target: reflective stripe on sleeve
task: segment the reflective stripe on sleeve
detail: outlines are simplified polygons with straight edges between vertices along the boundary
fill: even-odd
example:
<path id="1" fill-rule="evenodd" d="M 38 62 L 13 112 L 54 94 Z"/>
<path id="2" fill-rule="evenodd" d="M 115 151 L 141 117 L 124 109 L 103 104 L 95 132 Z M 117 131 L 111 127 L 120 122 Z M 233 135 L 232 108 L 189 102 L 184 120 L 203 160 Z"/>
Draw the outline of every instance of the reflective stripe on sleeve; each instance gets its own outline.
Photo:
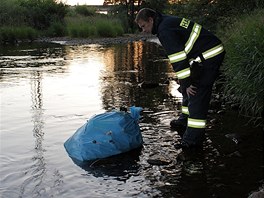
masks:
<path id="1" fill-rule="evenodd" d="M 205 128 L 206 126 L 206 120 L 196 119 L 188 118 L 188 127 L 197 128 Z"/>
<path id="2" fill-rule="evenodd" d="M 206 60 L 215 56 L 223 52 L 224 50 L 224 48 L 222 44 L 218 45 L 202 53 L 204 59 Z M 201 63 L 202 61 L 200 57 L 195 58 L 197 59 L 191 59 L 189 62 L 191 66 L 194 63 L 192 62 L 197 62 Z"/>
<path id="3" fill-rule="evenodd" d="M 182 113 L 188 115 L 189 115 L 188 107 L 184 106 L 182 106 Z"/>
<path id="4" fill-rule="evenodd" d="M 191 33 L 188 40 L 185 45 L 185 51 L 187 54 L 192 50 L 193 46 L 195 43 L 200 34 L 200 33 L 202 26 L 198 24 L 195 23 L 194 25 Z"/>
<path id="5" fill-rule="evenodd" d="M 190 76 L 190 69 L 188 66 L 188 68 L 181 70 L 177 72 L 176 71 L 176 75 L 178 79 L 182 79 L 186 78 Z"/>
<path id="6" fill-rule="evenodd" d="M 187 58 L 187 56 L 185 52 L 186 51 L 180 51 L 182 52 L 175 53 L 168 56 L 168 57 L 170 61 L 170 63 L 173 63 L 181 61 Z"/>
<path id="7" fill-rule="evenodd" d="M 199 26 L 201 25 L 195 23 L 193 27 L 192 31 L 187 42 L 185 43 L 185 47 L 184 51 L 182 51 L 172 54 L 168 56 L 171 64 L 172 63 L 173 63 L 181 61 L 187 58 L 187 54 L 192 50 L 193 46 L 200 34 L 200 33 L 202 26 Z"/>
<path id="8" fill-rule="evenodd" d="M 224 50 L 223 45 L 221 44 L 219 45 L 217 45 L 217 46 L 210 49 L 202 53 L 203 56 L 205 60 L 213 57 L 223 52 Z"/>

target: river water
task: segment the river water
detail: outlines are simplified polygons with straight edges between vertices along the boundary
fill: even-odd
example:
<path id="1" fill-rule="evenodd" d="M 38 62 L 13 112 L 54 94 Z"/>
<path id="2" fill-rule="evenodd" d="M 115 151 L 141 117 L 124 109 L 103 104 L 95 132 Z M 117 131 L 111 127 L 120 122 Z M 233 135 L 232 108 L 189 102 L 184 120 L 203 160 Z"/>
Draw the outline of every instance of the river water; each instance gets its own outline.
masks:
<path id="1" fill-rule="evenodd" d="M 218 114 L 211 120 L 212 126 L 208 128 L 203 149 L 196 151 L 183 151 L 174 149 L 173 144 L 179 141 L 180 137 L 177 132 L 169 129 L 169 121 L 178 115 L 182 95 L 177 91 L 178 85 L 173 79 L 174 74 L 161 47 L 151 42 L 136 41 L 125 44 L 101 45 L 62 46 L 58 44 L 35 43 L 30 45 L 5 46 L 0 49 L 1 137 L 1 145 L 0 194 L 2 198 L 31 197 L 61 197 L 66 198 L 79 197 L 189 197 L 247 197 L 251 192 L 256 191 L 263 183 L 263 132 L 259 129 L 244 124 L 245 120 L 238 118 L 236 113 L 230 112 L 224 115 Z M 100 160 L 95 163 L 80 166 L 74 163 L 65 151 L 63 144 L 70 136 L 92 116 L 122 106 L 128 107 L 133 105 L 143 107 L 142 117 L 140 121 L 140 126 L 143 137 L 144 145 L 142 149 L 104 160 Z"/>

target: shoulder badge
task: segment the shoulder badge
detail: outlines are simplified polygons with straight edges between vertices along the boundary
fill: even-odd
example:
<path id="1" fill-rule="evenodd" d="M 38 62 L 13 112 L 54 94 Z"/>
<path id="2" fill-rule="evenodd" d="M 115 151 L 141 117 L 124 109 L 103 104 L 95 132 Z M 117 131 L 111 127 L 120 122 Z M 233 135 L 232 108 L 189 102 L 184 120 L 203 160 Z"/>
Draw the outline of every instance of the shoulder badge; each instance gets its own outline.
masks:
<path id="1" fill-rule="evenodd" d="M 190 20 L 186 19 L 187 18 L 183 18 L 180 24 L 180 26 L 187 29 L 190 23 Z"/>

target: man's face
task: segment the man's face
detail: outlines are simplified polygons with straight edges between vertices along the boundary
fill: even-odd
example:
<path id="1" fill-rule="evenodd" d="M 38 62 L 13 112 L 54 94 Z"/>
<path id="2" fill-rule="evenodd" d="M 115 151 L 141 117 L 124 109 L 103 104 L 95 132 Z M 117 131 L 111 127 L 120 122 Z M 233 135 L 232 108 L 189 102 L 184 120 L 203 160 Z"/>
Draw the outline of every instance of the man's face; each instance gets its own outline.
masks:
<path id="1" fill-rule="evenodd" d="M 146 33 L 150 33 L 152 32 L 153 24 L 153 19 L 151 17 L 147 20 L 149 21 L 145 21 L 141 19 L 138 21 L 138 25 L 142 30 L 142 32 Z"/>

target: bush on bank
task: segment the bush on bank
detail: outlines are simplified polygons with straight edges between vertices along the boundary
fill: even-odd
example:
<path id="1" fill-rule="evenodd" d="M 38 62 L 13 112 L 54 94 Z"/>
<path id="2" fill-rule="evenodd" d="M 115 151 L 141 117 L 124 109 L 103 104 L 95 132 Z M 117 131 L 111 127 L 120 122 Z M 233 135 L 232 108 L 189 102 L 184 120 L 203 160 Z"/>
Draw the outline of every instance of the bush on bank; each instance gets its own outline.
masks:
<path id="1" fill-rule="evenodd" d="M 65 17 L 67 13 L 67 6 L 64 4 L 60 2 L 58 3 L 54 0 L 21 0 L 17 1 L 18 5 L 24 9 L 24 13 L 26 25 L 27 25 L 41 31 L 46 30 L 54 23 L 59 23 L 57 22 L 63 23 Z"/>
<path id="2" fill-rule="evenodd" d="M 80 14 L 78 15 L 89 16 L 94 16 L 96 12 L 95 8 L 93 8 L 89 7 L 89 8 L 85 5 L 78 5 L 73 9 L 75 9 L 75 13 Z"/>
<path id="3" fill-rule="evenodd" d="M 14 43 L 18 41 L 29 40 L 34 40 L 36 37 L 45 35 L 52 36 L 60 36 L 64 33 L 61 27 L 65 26 L 63 23 L 67 10 L 67 6 L 62 3 L 58 3 L 54 0 L 1 0 L 0 9 L 0 43 Z"/>
<path id="4" fill-rule="evenodd" d="M 264 19 L 264 8 L 253 12 L 237 19 L 237 21 L 228 28 L 223 36 L 226 51 L 227 51 L 224 63 L 224 73 L 226 78 L 225 91 L 226 96 L 231 100 L 237 102 L 240 106 L 241 113 L 257 122 L 263 122 L 264 101 L 263 103 L 264 95 L 264 41 L 263 37 L 264 33 L 264 27 L 263 23 Z"/>

